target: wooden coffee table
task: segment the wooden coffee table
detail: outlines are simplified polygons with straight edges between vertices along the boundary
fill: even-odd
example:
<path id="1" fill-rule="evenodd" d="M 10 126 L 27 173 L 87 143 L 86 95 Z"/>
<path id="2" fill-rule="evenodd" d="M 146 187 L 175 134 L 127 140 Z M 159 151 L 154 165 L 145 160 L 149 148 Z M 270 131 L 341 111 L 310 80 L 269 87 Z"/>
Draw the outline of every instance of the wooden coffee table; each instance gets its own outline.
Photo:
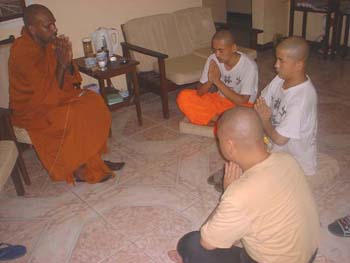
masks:
<path id="1" fill-rule="evenodd" d="M 121 57 L 117 55 L 117 61 L 113 62 L 108 62 L 107 67 L 104 71 L 101 70 L 97 67 L 90 68 L 86 67 L 84 60 L 84 56 L 73 60 L 78 65 L 79 71 L 89 76 L 98 80 L 100 93 L 104 99 L 107 105 L 111 111 L 115 110 L 128 105 L 135 104 L 138 120 L 140 127 L 142 124 L 142 117 L 140 101 L 139 94 L 139 86 L 137 76 L 136 67 L 139 63 L 137 60 L 128 59 L 127 63 L 121 63 Z M 112 105 L 108 105 L 107 100 L 107 95 L 109 91 L 107 87 L 111 85 L 111 78 L 123 74 L 125 74 L 127 78 L 130 78 L 132 85 L 128 85 L 129 96 L 122 101 L 124 102 L 117 103 Z"/>

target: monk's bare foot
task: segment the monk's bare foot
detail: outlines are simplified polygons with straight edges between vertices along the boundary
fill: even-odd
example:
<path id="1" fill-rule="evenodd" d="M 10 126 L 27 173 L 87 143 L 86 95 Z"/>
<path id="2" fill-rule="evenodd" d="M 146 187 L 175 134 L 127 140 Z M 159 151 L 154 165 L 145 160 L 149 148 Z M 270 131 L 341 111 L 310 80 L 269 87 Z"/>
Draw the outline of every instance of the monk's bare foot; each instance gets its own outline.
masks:
<path id="1" fill-rule="evenodd" d="M 126 162 L 113 162 L 105 160 L 104 163 L 113 171 L 121 170 L 124 167 L 125 163 Z"/>
<path id="2" fill-rule="evenodd" d="M 73 176 L 77 183 L 78 182 L 85 182 L 85 179 L 86 165 L 84 164 L 80 166 L 73 172 Z"/>
<path id="3" fill-rule="evenodd" d="M 73 176 L 76 182 L 86 182 L 85 176 L 86 172 L 86 165 L 84 164 L 79 167 L 73 172 Z M 107 174 L 100 179 L 101 180 L 97 182 L 100 183 L 101 183 L 106 181 L 115 176 L 116 175 L 112 172 L 109 174 Z"/>
<path id="4" fill-rule="evenodd" d="M 176 263 L 183 263 L 183 261 L 181 257 L 177 251 L 175 250 L 169 250 L 171 251 L 167 251 L 169 252 L 167 253 L 170 260 Z"/>

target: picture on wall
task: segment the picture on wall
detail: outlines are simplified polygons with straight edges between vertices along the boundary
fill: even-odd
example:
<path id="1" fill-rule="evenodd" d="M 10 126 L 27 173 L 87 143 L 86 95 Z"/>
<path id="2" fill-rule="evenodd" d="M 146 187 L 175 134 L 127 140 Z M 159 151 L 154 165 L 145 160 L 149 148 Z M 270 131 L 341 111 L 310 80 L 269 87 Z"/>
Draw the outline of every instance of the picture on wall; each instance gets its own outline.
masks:
<path id="1" fill-rule="evenodd" d="M 23 16 L 23 11 L 25 7 L 25 1 L 23 0 L 0 0 L 0 22 L 21 17 Z"/>

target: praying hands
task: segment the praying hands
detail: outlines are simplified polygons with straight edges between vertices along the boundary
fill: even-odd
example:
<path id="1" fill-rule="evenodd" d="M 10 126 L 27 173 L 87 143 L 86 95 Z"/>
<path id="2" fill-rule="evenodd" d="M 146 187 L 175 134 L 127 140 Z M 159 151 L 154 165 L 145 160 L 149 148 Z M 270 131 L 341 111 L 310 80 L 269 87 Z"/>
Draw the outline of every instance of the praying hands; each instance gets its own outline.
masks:
<path id="1" fill-rule="evenodd" d="M 268 122 L 270 122 L 270 119 L 272 114 L 271 110 L 267 104 L 266 103 L 264 99 L 265 98 L 259 97 L 261 98 L 258 98 L 254 106 L 254 108 L 258 114 L 261 119 L 263 123 Z"/>
<path id="2" fill-rule="evenodd" d="M 55 51 L 58 63 L 63 69 L 65 69 L 71 65 L 72 59 L 73 58 L 72 51 L 72 45 L 68 37 L 61 35 L 62 36 L 58 36 L 55 40 Z"/>

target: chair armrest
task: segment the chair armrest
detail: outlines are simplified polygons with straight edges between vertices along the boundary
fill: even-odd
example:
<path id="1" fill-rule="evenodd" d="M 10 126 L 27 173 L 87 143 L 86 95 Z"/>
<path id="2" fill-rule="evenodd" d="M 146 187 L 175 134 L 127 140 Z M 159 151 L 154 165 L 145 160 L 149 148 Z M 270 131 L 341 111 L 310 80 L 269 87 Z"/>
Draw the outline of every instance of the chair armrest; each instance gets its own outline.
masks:
<path id="1" fill-rule="evenodd" d="M 155 57 L 159 58 L 164 59 L 168 58 L 168 55 L 152 50 L 135 45 L 124 42 L 121 43 L 123 50 L 127 51 L 131 50 L 134 51 L 147 55 L 154 57 Z"/>
<path id="2" fill-rule="evenodd" d="M 10 116 L 11 112 L 11 110 L 6 108 L 1 108 L 0 106 L 0 117 L 9 116 Z"/>
<path id="3" fill-rule="evenodd" d="M 0 45 L 6 44 L 13 43 L 13 42 L 15 39 L 16 38 L 12 35 L 10 35 L 9 38 L 2 40 L 0 40 Z"/>

